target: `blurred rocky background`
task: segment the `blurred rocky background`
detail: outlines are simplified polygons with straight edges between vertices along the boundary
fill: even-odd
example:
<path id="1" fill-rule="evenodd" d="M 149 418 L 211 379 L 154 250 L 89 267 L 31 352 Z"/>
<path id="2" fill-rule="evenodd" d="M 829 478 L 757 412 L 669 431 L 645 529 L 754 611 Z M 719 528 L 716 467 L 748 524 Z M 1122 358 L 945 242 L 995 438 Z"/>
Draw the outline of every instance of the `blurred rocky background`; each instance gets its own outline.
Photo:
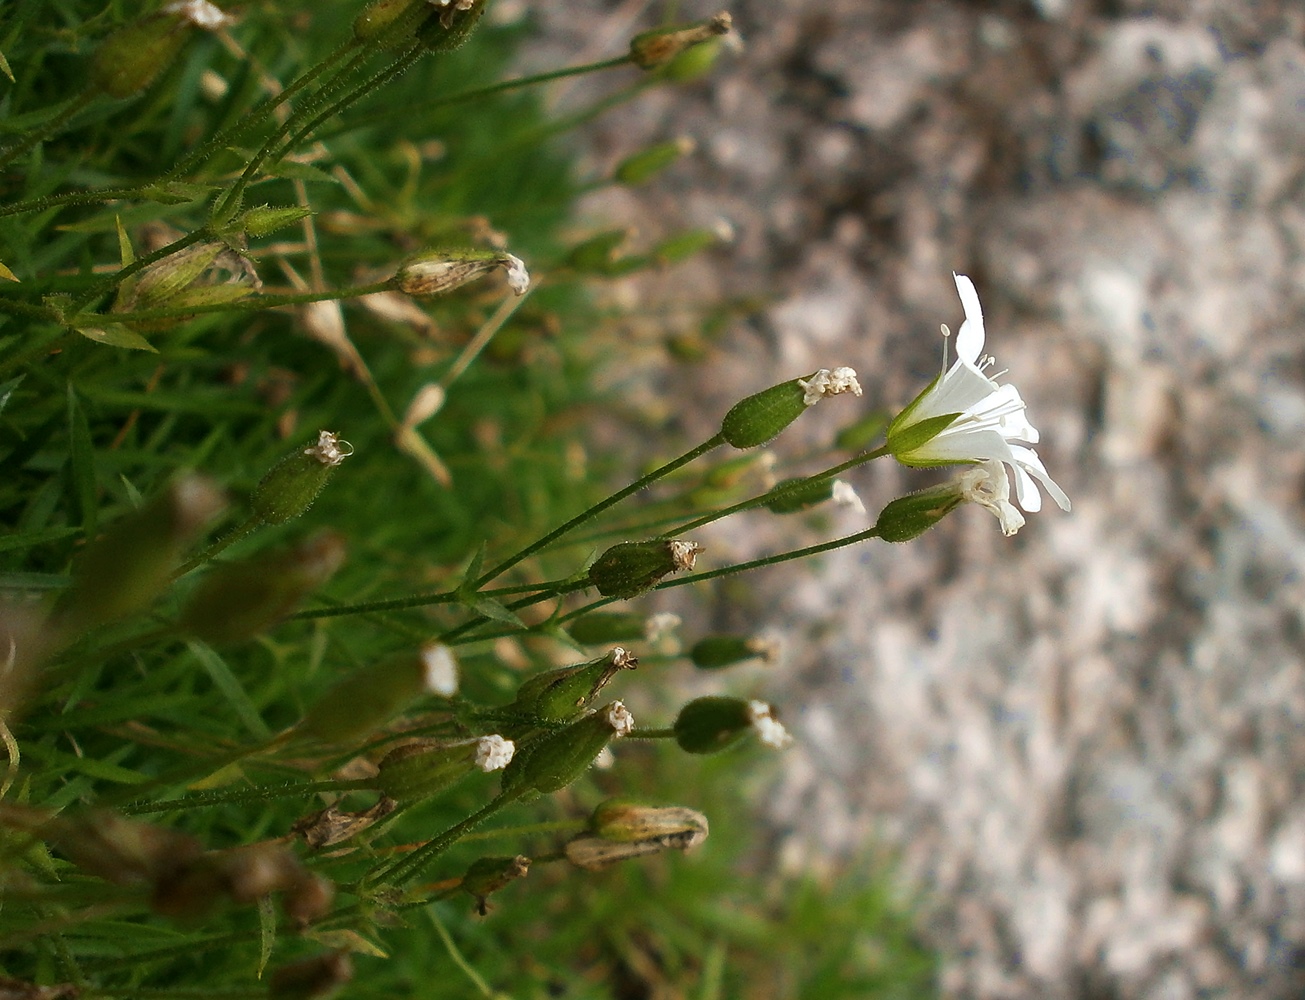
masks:
<path id="1" fill-rule="evenodd" d="M 778 568 L 718 597 L 714 626 L 779 628 L 787 638 L 787 664 L 758 682 L 800 736 L 769 802 L 778 858 L 796 863 L 857 855 L 868 838 L 891 854 L 922 907 L 924 935 L 945 955 L 944 994 L 980 998 L 1284 998 L 1305 996 L 1305 400 L 1305 7 L 1296 0 L 734 0 L 728 6 L 745 44 L 707 79 L 603 119 L 583 135 L 596 170 L 653 141 L 688 134 L 699 151 L 650 188 L 596 192 L 594 215 L 618 213 L 650 241 L 680 226 L 730 222 L 734 245 L 664 281 L 640 284 L 662 328 L 722 294 L 766 297 L 764 315 L 732 330 L 692 373 L 667 365 L 639 390 L 692 438 L 745 393 L 823 366 L 854 365 L 867 398 L 830 400 L 792 431 L 823 442 L 865 406 L 901 407 L 939 369 L 939 323 L 962 319 L 950 271 L 972 275 L 987 313 L 988 347 L 1027 400 L 1047 467 L 1073 498 L 1074 512 L 1042 511 L 1012 540 L 979 508 L 961 510 L 916 544 L 868 544 L 824 558 L 817 574 Z M 664 9 L 645 0 L 525 4 L 545 33 L 538 64 L 613 53 Z M 712 562 L 779 549 L 795 529 L 774 519 L 724 527 L 705 539 Z M 872 512 L 893 496 L 939 477 L 876 463 L 851 478 Z M 708 16 L 725 4 L 685 0 L 681 17 Z M 849 532 L 867 522 L 841 510 L 827 528 Z M 565 104 L 598 83 L 556 93 Z"/>

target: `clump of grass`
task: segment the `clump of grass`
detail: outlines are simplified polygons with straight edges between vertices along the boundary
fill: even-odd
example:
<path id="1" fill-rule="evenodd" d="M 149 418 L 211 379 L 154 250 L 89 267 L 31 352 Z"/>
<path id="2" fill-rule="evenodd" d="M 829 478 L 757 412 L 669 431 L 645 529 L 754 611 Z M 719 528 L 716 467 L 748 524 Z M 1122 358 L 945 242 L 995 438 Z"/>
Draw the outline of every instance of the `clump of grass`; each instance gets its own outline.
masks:
<path id="1" fill-rule="evenodd" d="M 727 513 L 793 499 L 806 482 L 750 497 L 736 469 L 684 470 L 716 448 L 768 437 L 736 412 L 720 434 L 604 499 L 601 474 L 619 464 L 583 452 L 594 361 L 617 348 L 584 294 L 586 280 L 669 262 L 706 246 L 698 233 L 619 261 L 599 236 L 575 244 L 562 234 L 581 187 L 560 135 L 594 114 L 702 68 L 727 20 L 642 36 L 625 55 L 524 81 L 504 76 L 526 27 L 480 25 L 488 1 L 377 0 L 341 11 L 289 0 L 227 12 L 193 1 L 143 12 L 78 0 L 52 5 L 20 0 L 0 12 L 6 119 L 0 126 L 0 517 L 0 731 L 6 751 L 0 791 L 0 991 L 14 996 L 297 997 L 330 993 L 555 996 L 665 995 L 670 983 L 697 996 L 800 995 L 812 981 L 829 997 L 925 983 L 929 969 L 875 884 L 828 895 L 802 883 L 764 904 L 739 887 L 742 741 L 778 737 L 751 702 L 718 698 L 685 723 L 637 727 L 633 736 L 724 752 L 685 777 L 648 743 L 619 751 L 646 777 L 623 782 L 586 768 L 627 723 L 600 691 L 635 667 L 641 615 L 596 619 L 595 611 L 691 570 L 696 547 L 677 536 Z M 587 819 L 602 799 L 622 795 L 728 805 L 707 850 L 588 874 L 567 861 L 568 840 L 605 835 Z M 611 95 L 563 120 L 546 116 L 530 84 L 578 72 L 614 73 Z M 687 829 L 610 842 L 633 858 L 696 843 L 697 819 Z M 667 488 L 633 521 L 593 530 L 610 506 L 663 479 Z M 621 166 L 617 182 L 640 182 L 675 159 L 660 149 Z M 792 382 L 760 407 L 764 420 L 796 418 Z M 500 778 L 489 774 L 509 740 L 517 753 Z M 866 930 L 887 948 L 866 960 Z M 574 665 L 548 674 L 566 648 Z"/>

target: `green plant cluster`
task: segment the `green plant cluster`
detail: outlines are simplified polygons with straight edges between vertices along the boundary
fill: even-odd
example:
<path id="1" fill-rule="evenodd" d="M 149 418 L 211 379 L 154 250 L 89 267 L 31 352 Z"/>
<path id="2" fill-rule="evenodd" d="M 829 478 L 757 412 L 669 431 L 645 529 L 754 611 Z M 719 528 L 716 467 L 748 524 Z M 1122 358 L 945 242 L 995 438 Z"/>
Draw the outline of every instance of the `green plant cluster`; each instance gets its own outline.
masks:
<path id="1" fill-rule="evenodd" d="M 676 159 L 661 146 L 598 180 L 578 178 L 563 138 L 577 125 L 643 92 L 704 70 L 729 18 L 647 35 L 615 58 L 521 80 L 506 75 L 529 25 L 492 25 L 485 0 L 249 3 L 216 25 L 186 20 L 209 5 L 15 0 L 0 9 L 0 454 L 0 992 L 15 997 L 355 997 L 912 996 L 926 995 L 932 965 L 874 876 L 823 889 L 808 879 L 749 878 L 747 789 L 757 703 L 720 697 L 675 718 L 661 681 L 690 658 L 655 652 L 631 675 L 644 616 L 598 609 L 692 568 L 693 548 L 659 532 L 778 501 L 772 491 L 746 498 L 747 455 L 691 476 L 684 467 L 729 439 L 720 435 L 603 500 L 602 479 L 623 463 L 588 454 L 583 431 L 601 406 L 590 383 L 596 361 L 622 349 L 613 323 L 589 302 L 585 282 L 671 263 L 710 244 L 699 232 L 623 257 L 619 239 L 568 230 L 575 197 L 592 183 L 642 183 Z M 562 117 L 548 115 L 530 85 L 581 72 L 611 73 L 608 95 Z M 651 832 L 619 835 L 600 821 L 602 803 L 633 798 L 684 803 L 648 819 Z M 630 519 L 585 535 L 575 529 L 659 478 L 672 487 Z M 645 691 L 666 719 L 628 734 L 605 688 Z M 714 670 L 754 655 L 750 638 L 720 637 L 698 666 Z M 512 740 L 517 753 L 499 777 L 475 761 L 488 733 Z M 589 770 L 595 756 L 616 740 L 617 770 Z M 511 269 L 520 257 L 535 279 L 524 296 Z M 591 871 L 594 847 L 629 861 Z M 641 536 L 635 564 L 617 539 Z M 785 382 L 784 419 L 800 412 Z"/>

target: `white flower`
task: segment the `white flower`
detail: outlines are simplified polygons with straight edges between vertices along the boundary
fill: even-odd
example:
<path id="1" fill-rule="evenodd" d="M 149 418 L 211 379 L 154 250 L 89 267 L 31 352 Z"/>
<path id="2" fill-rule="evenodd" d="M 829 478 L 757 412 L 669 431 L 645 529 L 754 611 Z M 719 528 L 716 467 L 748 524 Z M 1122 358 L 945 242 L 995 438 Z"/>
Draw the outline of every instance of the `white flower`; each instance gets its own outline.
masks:
<path id="1" fill-rule="evenodd" d="M 517 297 L 523 295 L 530 288 L 530 277 L 523 261 L 519 258 L 511 254 L 506 254 L 505 268 L 508 285 Z"/>
<path id="2" fill-rule="evenodd" d="M 867 512 L 863 503 L 851 485 L 842 480 L 835 479 L 832 484 L 831 499 L 835 505 L 850 507 L 859 514 L 863 515 Z"/>
<path id="3" fill-rule="evenodd" d="M 963 463 L 996 462 L 1011 468 L 1018 502 L 1026 512 L 1036 512 L 1042 508 L 1038 482 L 1064 511 L 1071 509 L 1067 496 L 1051 478 L 1032 447 L 1040 437 L 1025 415 L 1025 404 L 1014 385 L 1000 385 L 983 372 L 994 360 L 981 354 L 985 338 L 981 308 L 974 285 L 967 276 L 953 274 L 966 317 L 956 336 L 957 360 L 894 419 L 887 432 L 889 449 L 901 463 L 913 466 L 932 466 Z"/>
<path id="4" fill-rule="evenodd" d="M 965 471 L 956 479 L 961 495 L 965 500 L 979 504 L 993 513 L 998 519 L 1004 535 L 1012 536 L 1024 525 L 1025 519 L 1018 509 L 1010 502 L 1010 482 L 1003 465 L 996 461 L 989 461 Z"/>
<path id="5" fill-rule="evenodd" d="M 792 743 L 792 737 L 781 723 L 773 715 L 773 708 L 768 704 L 758 700 L 748 702 L 747 713 L 751 725 L 761 743 L 775 749 L 784 749 Z"/>
<path id="6" fill-rule="evenodd" d="M 609 705 L 606 714 L 606 718 L 616 737 L 622 737 L 627 735 L 634 729 L 634 721 L 632 715 L 619 700 Z"/>
<path id="7" fill-rule="evenodd" d="M 442 643 L 429 643 L 421 647 L 420 656 L 424 672 L 424 683 L 427 691 L 440 697 L 453 698 L 459 691 L 459 675 L 458 666 L 451 649 Z"/>
<path id="8" fill-rule="evenodd" d="M 228 14 L 208 0 L 179 0 L 164 8 L 165 12 L 178 14 L 192 22 L 195 26 L 209 30 L 217 30 L 235 22 L 235 18 Z"/>
<path id="9" fill-rule="evenodd" d="M 811 406 L 827 395 L 837 395 L 849 391 L 859 398 L 863 394 L 857 378 L 856 373 L 852 368 L 844 366 L 833 369 L 820 369 L 808 380 L 798 379 L 798 384 L 804 391 L 803 403 L 807 406 Z"/>
<path id="10" fill-rule="evenodd" d="M 495 734 L 479 738 L 476 743 L 475 760 L 476 766 L 486 773 L 505 768 L 513 759 L 515 752 L 515 743 Z"/>
<path id="11" fill-rule="evenodd" d="M 317 443 L 305 449 L 303 453 L 314 458 L 324 466 L 333 467 L 337 466 L 354 453 L 353 447 L 350 443 L 339 438 L 337 434 L 327 431 L 321 430 Z"/>

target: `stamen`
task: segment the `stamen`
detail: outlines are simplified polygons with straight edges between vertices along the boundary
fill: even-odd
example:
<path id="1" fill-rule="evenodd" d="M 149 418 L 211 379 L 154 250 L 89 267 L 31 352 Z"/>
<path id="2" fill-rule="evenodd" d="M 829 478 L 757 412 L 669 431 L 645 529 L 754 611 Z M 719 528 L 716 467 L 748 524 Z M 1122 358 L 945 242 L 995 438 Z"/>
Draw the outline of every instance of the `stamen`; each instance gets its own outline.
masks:
<path id="1" fill-rule="evenodd" d="M 948 362 L 948 345 L 951 332 L 946 323 L 940 324 L 941 332 L 944 338 L 944 350 L 942 360 L 942 368 L 943 372 L 947 372 Z"/>

